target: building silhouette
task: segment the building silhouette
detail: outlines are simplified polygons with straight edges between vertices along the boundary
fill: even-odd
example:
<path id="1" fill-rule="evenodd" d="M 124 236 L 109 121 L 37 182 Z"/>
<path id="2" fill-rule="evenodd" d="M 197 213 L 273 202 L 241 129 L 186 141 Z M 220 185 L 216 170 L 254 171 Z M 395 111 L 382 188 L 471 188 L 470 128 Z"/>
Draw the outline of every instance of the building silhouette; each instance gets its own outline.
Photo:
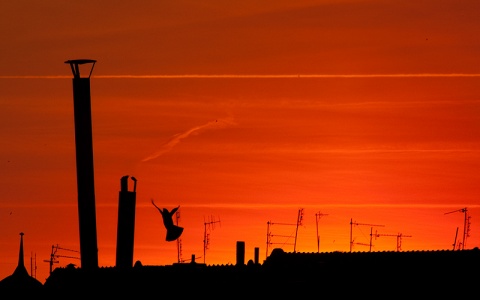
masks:
<path id="1" fill-rule="evenodd" d="M 23 239 L 24 234 L 22 231 L 20 234 L 20 245 L 19 252 L 18 263 L 13 273 L 0 281 L 0 290 L 9 289 L 13 289 L 19 292 L 39 289 L 44 285 L 35 278 L 29 275 L 27 270 L 24 264 L 24 260 Z"/>

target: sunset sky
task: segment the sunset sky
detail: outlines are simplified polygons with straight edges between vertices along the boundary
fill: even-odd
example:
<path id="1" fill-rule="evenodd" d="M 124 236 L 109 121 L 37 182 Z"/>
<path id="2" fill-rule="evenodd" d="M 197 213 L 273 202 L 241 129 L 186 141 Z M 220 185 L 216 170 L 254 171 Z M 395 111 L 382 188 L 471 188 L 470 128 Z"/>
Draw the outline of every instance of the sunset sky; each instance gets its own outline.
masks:
<path id="1" fill-rule="evenodd" d="M 99 266 L 114 266 L 120 178 L 125 175 L 137 177 L 137 188 L 134 260 L 146 265 L 166 265 L 178 262 L 178 242 L 167 242 L 161 216 L 151 202 L 170 210 L 180 204 L 181 258 L 209 264 L 235 264 L 236 241 L 245 241 L 246 261 L 254 258 L 254 249 L 258 246 L 261 263 L 273 248 L 302 252 L 349 251 L 353 236 L 353 251 L 369 251 L 370 232 L 379 234 L 372 239 L 372 251 L 396 251 L 400 234 L 401 251 L 451 250 L 467 229 L 466 250 L 480 246 L 480 2 L 447 0 L 389 1 L 374 0 L 222 1 L 216 0 L 194 1 L 32 1 L 20 0 L 0 2 L 0 144 L 0 280 L 12 274 L 18 262 L 20 232 L 24 233 L 25 266 L 43 283 L 48 276 L 52 246 L 59 245 L 58 255 L 79 257 L 79 239 L 72 82 L 73 76 L 67 59 L 96 59 L 90 82 L 94 157 L 97 237 Z M 59 257 L 53 268 L 80 263 L 77 258 Z M 303 212 L 302 222 L 296 227 L 298 212 Z M 203 234 L 209 233 L 206 248 Z"/>

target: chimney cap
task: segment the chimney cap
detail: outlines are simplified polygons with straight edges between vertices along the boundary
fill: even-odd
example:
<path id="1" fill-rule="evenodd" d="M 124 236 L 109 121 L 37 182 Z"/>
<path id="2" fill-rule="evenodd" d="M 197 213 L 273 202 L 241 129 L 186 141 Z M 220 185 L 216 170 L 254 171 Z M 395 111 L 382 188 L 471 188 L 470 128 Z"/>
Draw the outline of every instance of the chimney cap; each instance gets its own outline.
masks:
<path id="1" fill-rule="evenodd" d="M 69 60 L 65 61 L 65 63 L 72 64 L 78 64 L 95 63 L 96 61 L 97 60 L 87 59 L 77 59 L 73 60 Z"/>
<path id="2" fill-rule="evenodd" d="M 92 66 L 89 73 L 88 77 L 89 79 L 93 71 L 94 65 L 95 67 L 96 60 L 88 59 L 78 59 L 74 60 L 68 60 L 64 62 L 70 64 L 71 69 L 74 76 L 74 78 L 80 78 L 80 69 L 79 65 L 87 64 L 88 63 L 92 63 Z"/>

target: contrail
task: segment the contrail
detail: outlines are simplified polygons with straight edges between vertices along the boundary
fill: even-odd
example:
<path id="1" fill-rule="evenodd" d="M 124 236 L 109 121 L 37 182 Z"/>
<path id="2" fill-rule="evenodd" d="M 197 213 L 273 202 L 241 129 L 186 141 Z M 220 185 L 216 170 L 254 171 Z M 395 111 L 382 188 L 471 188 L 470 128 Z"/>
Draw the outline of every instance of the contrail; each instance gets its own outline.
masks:
<path id="1" fill-rule="evenodd" d="M 72 78 L 72 76 L 60 75 L 4 75 L 0 75 L 0 79 L 67 79 Z"/>
<path id="2" fill-rule="evenodd" d="M 224 74 L 204 75 L 200 74 L 180 75 L 103 75 L 91 76 L 98 78 L 129 78 L 136 79 L 134 78 L 143 79 L 170 79 L 195 78 L 204 79 L 213 78 L 211 79 L 231 78 L 235 79 L 248 78 L 259 79 L 264 78 L 268 79 L 283 78 L 356 78 L 404 78 L 427 77 L 480 77 L 480 74 L 461 74 L 457 73 L 447 74 L 433 74 L 426 73 L 422 74 L 282 74 L 268 74 L 264 75 L 256 74 L 248 74 L 244 75 L 232 74 Z"/>
<path id="3" fill-rule="evenodd" d="M 455 204 L 440 204 L 418 203 L 413 204 L 409 203 L 400 204 L 398 203 L 390 203 L 386 202 L 384 203 L 364 203 L 360 204 L 342 203 L 323 203 L 320 205 L 324 208 L 395 208 L 439 209 L 445 209 L 463 207 L 475 208 L 480 208 L 480 205 L 471 203 Z M 190 203 L 182 204 L 182 207 L 187 208 L 205 208 L 226 209 L 243 209 L 250 210 L 267 209 L 271 210 L 280 209 L 295 209 L 299 207 L 298 203 L 287 204 L 265 203 L 237 203 L 239 202 L 226 203 L 222 202 L 214 203 L 209 202 L 204 204 L 200 203 Z M 316 203 L 311 204 L 303 203 L 300 207 L 317 209 L 320 204 Z M 173 206 L 178 205 L 175 203 L 170 203 L 169 206 Z"/>
<path id="4" fill-rule="evenodd" d="M 271 79 L 280 78 L 278 79 L 299 78 L 433 78 L 437 77 L 441 78 L 474 77 L 480 77 L 480 74 L 456 73 L 439 74 L 433 73 L 422 73 L 418 74 L 413 73 L 409 74 L 264 74 L 247 74 L 243 75 L 235 74 L 214 74 L 208 75 L 204 74 L 164 75 L 92 75 L 91 78 L 106 79 L 190 79 L 220 79 L 225 78 L 240 79 L 244 78 Z M 21 76 L 11 75 L 2 75 L 0 79 L 67 79 L 73 76 L 59 75 L 25 75 Z"/>
<path id="5" fill-rule="evenodd" d="M 144 162 L 154 159 L 168 152 L 183 139 L 187 138 L 189 136 L 193 133 L 198 131 L 203 130 L 218 128 L 224 128 L 229 126 L 236 125 L 232 118 L 226 118 L 224 119 L 219 119 L 212 121 L 210 121 L 205 124 L 198 126 L 192 128 L 182 133 L 177 134 L 173 136 L 170 140 L 161 146 L 160 150 L 147 157 L 141 161 Z"/>

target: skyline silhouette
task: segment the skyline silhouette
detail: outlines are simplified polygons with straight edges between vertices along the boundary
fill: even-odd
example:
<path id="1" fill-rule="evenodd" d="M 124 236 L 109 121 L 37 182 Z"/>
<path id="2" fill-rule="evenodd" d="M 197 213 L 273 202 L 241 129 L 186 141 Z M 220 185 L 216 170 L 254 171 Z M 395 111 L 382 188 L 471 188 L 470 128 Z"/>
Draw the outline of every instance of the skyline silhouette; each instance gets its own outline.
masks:
<path id="1" fill-rule="evenodd" d="M 97 295 L 123 295 L 127 292 L 139 297 L 150 297 L 152 292 L 162 289 L 164 296 L 178 296 L 183 287 L 202 291 L 213 282 L 214 288 L 207 288 L 207 291 L 222 293 L 222 299 L 227 294 L 245 297 L 253 294 L 258 295 L 279 296 L 294 292 L 296 296 L 307 296 L 320 289 L 327 294 L 338 292 L 340 286 L 347 287 L 341 294 L 351 296 L 357 295 L 357 290 L 373 284 L 383 291 L 395 291 L 397 296 L 410 296 L 414 294 L 418 296 L 431 297 L 450 295 L 456 295 L 459 289 L 468 294 L 474 293 L 478 277 L 467 270 L 478 269 L 480 250 L 476 248 L 469 250 L 421 251 L 405 252 L 354 252 L 306 253 L 286 252 L 280 248 L 275 248 L 263 263 L 259 262 L 258 248 L 255 248 L 255 259 L 245 263 L 245 244 L 242 240 L 236 243 L 236 264 L 212 265 L 198 264 L 193 257 L 190 263 L 179 263 L 168 266 L 145 266 L 139 261 L 129 267 L 78 268 L 72 265 L 55 269 L 43 284 L 29 275 L 24 267 L 23 248 L 23 232 L 20 241 L 18 264 L 13 273 L 0 281 L 0 291 L 9 294 L 14 293 L 18 296 L 58 296 L 59 292 L 67 292 L 76 291 L 77 296 L 92 295 L 92 290 Z M 458 272 L 470 274 L 470 276 L 457 276 Z M 359 270 L 363 270 L 361 276 L 354 276 Z"/>
<path id="2" fill-rule="evenodd" d="M 115 267 L 118 255 L 126 266 L 139 260 L 145 265 L 167 265 L 194 257 L 208 265 L 235 263 L 237 241 L 245 241 L 245 261 L 253 260 L 257 246 L 262 262 L 274 248 L 304 252 L 369 251 L 432 251 L 464 247 L 472 250 L 480 244 L 479 218 L 480 166 L 480 78 L 477 33 L 480 28 L 480 3 L 470 0 L 460 3 L 449 0 L 440 3 L 429 0 L 416 3 L 373 1 L 338 2 L 305 0 L 269 3 L 192 2 L 158 3 L 55 3 L 48 1 L 40 3 L 2 2 L 3 53 L 0 65 L 0 141 L 2 195 L 0 201 L 0 279 L 12 274 L 18 259 L 18 232 L 25 232 L 25 268 L 42 282 L 49 276 L 52 245 L 89 254 L 92 266 Z M 93 175 L 77 176 L 77 170 L 91 166 L 90 162 L 76 162 L 76 145 L 88 146 L 88 142 L 76 144 L 71 65 L 64 63 L 70 59 L 95 60 L 95 70 L 80 73 L 90 77 Z M 133 249 L 130 232 L 118 247 L 119 179 L 127 174 L 138 180 L 134 213 L 125 213 L 126 230 L 135 229 Z M 96 231 L 97 244 L 81 242 L 79 199 L 78 177 L 94 183 L 95 209 L 90 205 L 86 230 Z M 161 208 L 180 207 L 179 225 L 184 229 L 179 240 L 167 243 L 157 208 L 152 207 L 151 198 Z M 205 219 L 222 218 L 222 228 L 205 234 Z M 81 263 L 75 258 L 59 257 L 53 269 Z M 302 226 L 286 225 L 296 223 L 298 209 L 303 209 Z M 382 225 L 386 227 L 352 226 L 351 222 Z M 131 191 L 126 190 L 126 206 L 132 205 Z M 316 213 L 329 214 L 316 222 Z M 56 254 L 69 256 L 61 248 Z"/>

